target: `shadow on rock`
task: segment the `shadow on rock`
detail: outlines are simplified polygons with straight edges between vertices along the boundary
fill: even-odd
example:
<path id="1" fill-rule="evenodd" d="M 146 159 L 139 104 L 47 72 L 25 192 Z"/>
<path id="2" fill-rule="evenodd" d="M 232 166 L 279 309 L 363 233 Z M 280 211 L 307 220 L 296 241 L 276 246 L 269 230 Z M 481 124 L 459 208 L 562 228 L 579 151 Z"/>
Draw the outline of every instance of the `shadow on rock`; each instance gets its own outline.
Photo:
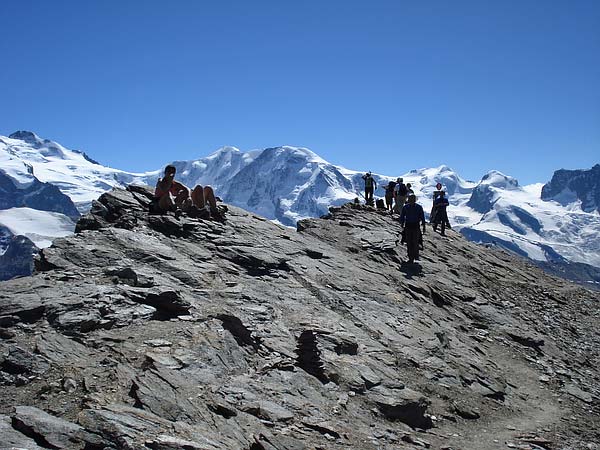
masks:
<path id="1" fill-rule="evenodd" d="M 422 266 L 418 263 L 410 263 L 405 261 L 401 263 L 400 270 L 400 271 L 404 273 L 407 279 L 411 279 L 415 276 L 422 276 Z"/>

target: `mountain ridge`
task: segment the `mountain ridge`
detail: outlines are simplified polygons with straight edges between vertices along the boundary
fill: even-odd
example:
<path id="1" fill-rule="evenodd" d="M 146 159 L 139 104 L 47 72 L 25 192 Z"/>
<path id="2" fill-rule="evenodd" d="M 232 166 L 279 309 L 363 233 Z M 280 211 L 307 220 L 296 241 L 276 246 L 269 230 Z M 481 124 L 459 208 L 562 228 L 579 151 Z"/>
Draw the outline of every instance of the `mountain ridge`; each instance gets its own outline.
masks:
<path id="1" fill-rule="evenodd" d="M 541 200 L 541 192 L 550 192 L 540 184 L 521 187 L 515 178 L 493 171 L 485 174 L 479 182 L 466 181 L 450 168 L 443 165 L 437 168 L 414 169 L 403 175 L 405 182 L 410 182 L 428 212 L 427 198 L 431 198 L 436 183 L 440 180 L 449 194 L 450 203 L 449 214 L 452 225 L 477 242 L 501 245 L 531 259 L 559 264 L 578 262 L 600 267 L 600 233 L 592 231 L 600 229 L 600 216 L 595 212 L 582 212 L 580 199 L 565 205 L 552 199 Z M 178 168 L 178 179 L 188 186 L 211 184 L 224 201 L 244 208 L 288 226 L 294 226 L 298 220 L 327 214 L 329 206 L 337 206 L 362 196 L 362 172 L 330 164 L 308 149 L 284 146 L 243 152 L 233 147 L 224 147 L 204 158 L 172 162 Z M 73 200 L 79 211 L 85 214 L 94 199 L 110 188 L 133 182 L 154 185 L 162 170 L 143 173 L 129 173 L 91 163 L 80 154 L 26 132 L 14 136 L 24 136 L 38 146 L 48 145 L 61 151 L 61 158 L 52 156 L 53 149 L 32 148 L 25 141 L 4 137 L 0 143 L 0 156 L 9 168 L 28 165 L 38 179 L 54 185 Z M 24 169 L 14 169 L 10 174 L 22 183 L 31 183 L 33 174 Z M 380 187 L 397 177 L 375 174 Z M 380 188 L 375 194 L 383 195 Z"/>

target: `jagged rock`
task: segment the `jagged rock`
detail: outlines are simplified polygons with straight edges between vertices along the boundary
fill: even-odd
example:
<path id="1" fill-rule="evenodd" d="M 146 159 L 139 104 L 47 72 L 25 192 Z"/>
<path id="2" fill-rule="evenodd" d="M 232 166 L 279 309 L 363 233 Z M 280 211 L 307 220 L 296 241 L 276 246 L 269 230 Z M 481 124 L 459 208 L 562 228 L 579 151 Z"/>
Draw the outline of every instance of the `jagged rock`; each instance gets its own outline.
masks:
<path id="1" fill-rule="evenodd" d="M 586 403 L 592 403 L 594 397 L 589 393 L 584 391 L 579 387 L 575 385 L 571 384 L 564 388 L 564 391 L 570 395 Z"/>
<path id="2" fill-rule="evenodd" d="M 478 412 L 466 405 L 461 402 L 456 402 L 452 404 L 453 411 L 461 417 L 467 419 L 472 420 L 479 419 L 480 415 Z"/>
<path id="3" fill-rule="evenodd" d="M 17 235 L 19 236 L 11 236 L 4 251 L 0 256 L 0 280 L 8 280 L 15 277 L 22 276 L 26 276 L 31 274 L 34 268 L 33 257 L 39 250 L 31 240 L 25 236 Z M 0 224 L 0 230 L 3 228 Z"/>
<path id="4" fill-rule="evenodd" d="M 44 448 L 39 446 L 38 446 L 35 441 L 24 434 L 16 430 L 12 425 L 12 421 L 10 417 L 5 415 L 0 415 L 0 449 L 4 450 L 13 449 L 19 449 L 36 450 Z"/>
<path id="5" fill-rule="evenodd" d="M 7 356 L 5 357 L 0 365 L 1 370 L 7 373 L 18 375 L 43 375 L 49 368 L 49 364 L 42 358 L 18 346 L 14 345 L 9 347 Z"/>
<path id="6" fill-rule="evenodd" d="M 24 434 L 33 438 L 42 445 L 47 448 L 66 449 L 82 449 L 84 446 L 86 433 L 82 427 L 78 425 L 51 415 L 35 407 L 21 406 L 17 406 L 12 417 L 13 427 Z"/>
<path id="7" fill-rule="evenodd" d="M 302 221 L 297 232 L 231 206 L 225 223 L 174 215 L 147 215 L 151 192 L 141 187 L 104 194 L 80 224 L 97 223 L 96 230 L 87 226 L 39 253 L 37 273 L 29 277 L 0 284 L 0 327 L 9 339 L 0 339 L 0 412 L 22 404 L 37 408 L 80 428 L 75 445 L 90 449 L 186 448 L 259 450 L 313 448 L 374 450 L 378 448 L 410 449 L 420 446 L 491 450 L 506 442 L 522 442 L 505 425 L 518 422 L 520 431 L 541 434 L 561 448 L 581 448 L 598 438 L 598 358 L 598 293 L 553 278 L 505 252 L 473 245 L 451 230 L 446 240 L 427 232 L 420 265 L 410 270 L 403 264 L 405 248 L 394 245 L 400 227 L 389 215 L 356 204 L 332 209 L 325 218 Z"/>
<path id="8" fill-rule="evenodd" d="M 262 419 L 274 422 L 284 422 L 292 420 L 295 416 L 291 412 L 277 404 L 269 401 L 261 401 L 257 402 L 252 402 L 241 405 L 239 409 L 244 412 L 251 414 Z"/>
<path id="9" fill-rule="evenodd" d="M 420 393 L 407 389 L 395 390 L 378 388 L 369 394 L 369 399 L 374 402 L 386 419 L 393 421 L 400 421 L 412 427 L 426 429 L 431 428 L 433 425 L 431 418 L 425 414 L 427 409 L 431 402 Z"/>

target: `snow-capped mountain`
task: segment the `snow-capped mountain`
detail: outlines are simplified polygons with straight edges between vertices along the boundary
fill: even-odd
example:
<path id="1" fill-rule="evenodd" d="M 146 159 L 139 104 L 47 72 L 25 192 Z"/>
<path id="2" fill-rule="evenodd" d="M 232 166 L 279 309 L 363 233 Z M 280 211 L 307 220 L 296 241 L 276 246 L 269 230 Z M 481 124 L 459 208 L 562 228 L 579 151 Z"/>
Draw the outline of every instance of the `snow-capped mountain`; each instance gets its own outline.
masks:
<path id="1" fill-rule="evenodd" d="M 542 200 L 553 200 L 564 206 L 570 206 L 575 205 L 580 207 L 583 211 L 590 212 L 596 211 L 600 213 L 600 164 L 597 164 L 588 170 L 566 170 L 562 169 L 555 172 L 550 182 L 544 185 L 541 194 Z"/>
<path id="2" fill-rule="evenodd" d="M 589 171 L 559 171 L 548 185 L 520 186 L 516 179 L 496 171 L 489 172 L 478 182 L 466 181 L 446 165 L 436 168 L 412 170 L 402 175 L 405 183 L 410 182 L 421 203 L 429 210 L 431 196 L 437 182 L 441 182 L 448 194 L 451 205 L 448 211 L 453 227 L 472 240 L 484 243 L 495 243 L 538 261 L 571 261 L 600 266 L 600 215 L 591 207 L 600 203 L 588 191 L 598 192 L 600 165 Z M 224 147 L 209 156 L 195 160 L 171 162 L 177 167 L 177 179 L 191 187 L 197 184 L 212 185 L 223 200 L 292 227 L 298 219 L 326 214 L 330 206 L 362 198 L 364 172 L 351 170 L 331 164 L 306 148 L 284 146 L 244 152 L 232 147 Z M 6 138 L 0 136 L 0 187 L 9 186 L 0 193 L 0 225 L 4 224 L 8 237 L 0 240 L 0 252 L 7 249 L 1 246 L 16 235 L 29 235 L 38 247 L 47 244 L 35 232 L 19 225 L 27 215 L 23 208 L 41 209 L 31 203 L 14 205 L 9 198 L 45 183 L 55 186 L 75 204 L 79 212 L 86 212 L 92 200 L 111 188 L 134 182 L 154 185 L 163 168 L 148 173 L 129 173 L 100 165 L 81 152 L 69 150 L 52 141 L 42 139 L 29 132 L 18 132 Z M 375 195 L 383 198 L 385 185 L 398 177 L 373 174 L 379 186 Z M 64 222 L 42 226 L 57 233 L 69 232 Z M 34 223 L 47 224 L 50 217 L 33 219 Z M 47 205 L 48 214 L 65 213 Z M 567 182 L 562 172 L 570 172 Z"/>
<path id="3" fill-rule="evenodd" d="M 107 190 L 136 180 L 137 175 L 105 167 L 87 157 L 84 153 L 67 149 L 55 142 L 40 138 L 32 132 L 20 131 L 6 137 L 0 136 L 0 280 L 31 272 L 31 255 L 41 248 L 50 246 L 53 239 L 73 233 L 76 221 L 82 212 L 87 212 L 93 200 Z M 24 256 L 19 259 L 15 255 Z"/>
<path id="4" fill-rule="evenodd" d="M 308 217 L 320 216 L 328 212 L 329 206 L 346 202 L 358 196 L 356 183 L 348 171 L 344 174 L 340 169 L 330 164 L 308 149 L 292 147 L 268 148 L 264 150 L 245 153 L 231 147 L 227 147 L 201 160 L 186 164 L 178 170 L 184 183 L 191 186 L 198 184 L 211 184 L 225 201 L 245 208 L 265 217 L 278 220 L 285 225 L 294 226 L 297 220 Z M 216 165 L 218 170 L 210 170 Z M 176 167 L 182 163 L 175 163 Z"/>
<path id="5" fill-rule="evenodd" d="M 72 201 L 79 212 L 88 212 L 92 200 L 97 199 L 100 195 L 116 186 L 134 182 L 146 174 L 134 174 L 103 166 L 88 157 L 85 153 L 67 149 L 57 143 L 47 139 L 42 139 L 33 133 L 26 131 L 19 131 L 7 137 L 0 136 L 0 173 L 9 177 L 17 190 L 25 190 L 37 182 L 48 183 L 56 187 Z"/>

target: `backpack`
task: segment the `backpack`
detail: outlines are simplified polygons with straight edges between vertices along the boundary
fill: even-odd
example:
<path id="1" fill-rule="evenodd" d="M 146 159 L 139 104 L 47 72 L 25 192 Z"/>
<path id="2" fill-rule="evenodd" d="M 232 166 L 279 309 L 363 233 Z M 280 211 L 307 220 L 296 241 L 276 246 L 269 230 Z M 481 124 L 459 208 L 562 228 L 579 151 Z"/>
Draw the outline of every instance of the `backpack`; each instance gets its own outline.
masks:
<path id="1" fill-rule="evenodd" d="M 406 196 L 407 194 L 407 189 L 405 184 L 403 183 L 399 183 L 398 186 L 398 192 L 397 192 L 399 196 Z"/>
<path id="2" fill-rule="evenodd" d="M 386 189 L 387 192 L 393 193 L 395 189 L 397 183 L 395 181 L 391 181 L 388 183 L 388 187 Z"/>

